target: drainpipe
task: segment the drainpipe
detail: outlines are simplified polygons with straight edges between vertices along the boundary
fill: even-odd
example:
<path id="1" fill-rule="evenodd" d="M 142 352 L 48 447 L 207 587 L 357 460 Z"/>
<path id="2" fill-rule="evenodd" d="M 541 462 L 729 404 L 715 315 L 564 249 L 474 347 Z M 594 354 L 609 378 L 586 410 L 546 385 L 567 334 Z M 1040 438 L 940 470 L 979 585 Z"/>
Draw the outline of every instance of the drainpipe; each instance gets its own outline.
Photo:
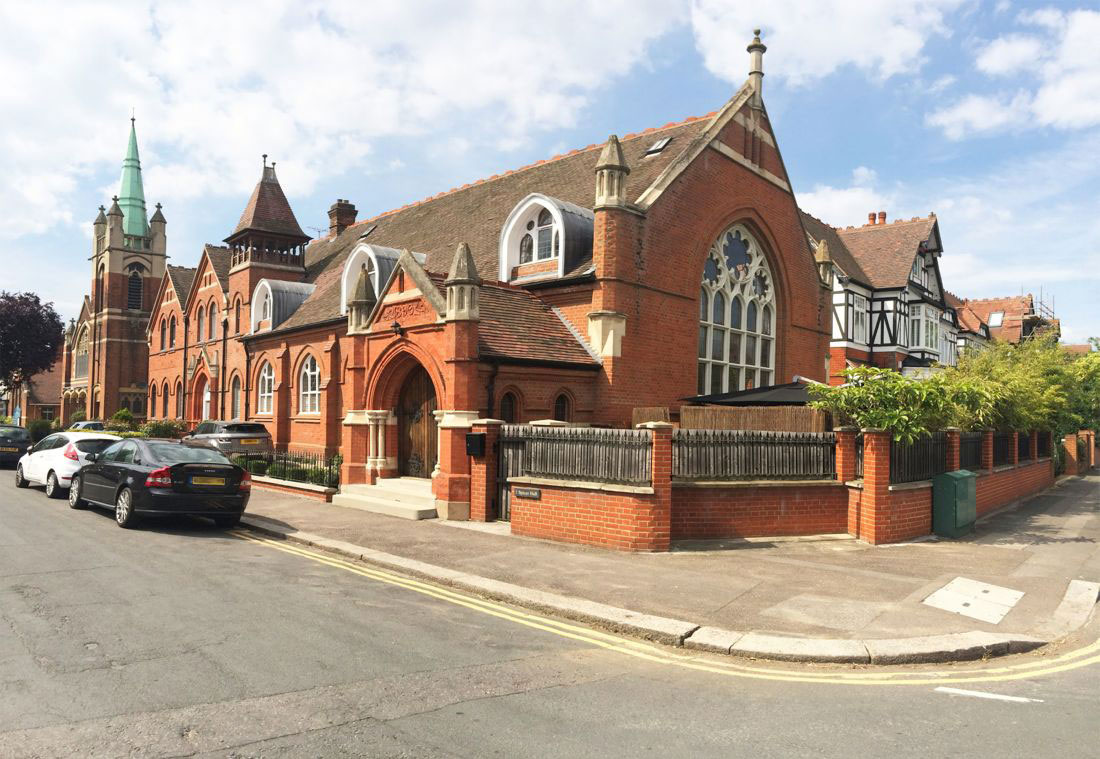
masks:
<path id="1" fill-rule="evenodd" d="M 188 415 L 187 400 L 188 395 L 187 390 L 189 379 L 187 376 L 187 359 L 189 332 L 189 318 L 185 312 L 182 316 L 183 334 L 183 350 L 182 357 L 183 361 L 181 378 L 182 412 L 182 417 L 185 421 Z"/>
<path id="2" fill-rule="evenodd" d="M 227 309 L 226 314 L 222 321 L 222 336 L 221 367 L 219 371 L 220 396 L 219 411 L 219 419 L 225 420 L 225 404 L 227 357 L 227 335 L 229 320 Z"/>
<path id="3" fill-rule="evenodd" d="M 246 366 L 244 386 L 244 420 L 250 419 L 251 377 L 251 349 L 249 343 L 244 343 L 246 354 Z"/>

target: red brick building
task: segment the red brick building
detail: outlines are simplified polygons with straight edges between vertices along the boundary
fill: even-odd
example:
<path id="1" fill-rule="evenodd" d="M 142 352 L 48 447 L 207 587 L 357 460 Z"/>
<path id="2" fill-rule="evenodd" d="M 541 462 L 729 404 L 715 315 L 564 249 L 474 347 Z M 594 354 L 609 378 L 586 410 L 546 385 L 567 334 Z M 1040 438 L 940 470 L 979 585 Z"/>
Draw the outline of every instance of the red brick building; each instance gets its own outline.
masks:
<path id="1" fill-rule="evenodd" d="M 132 119 L 128 148 L 123 164 L 119 195 L 114 197 L 109 211 L 101 206 L 94 225 L 90 295 L 86 295 L 78 318 L 67 328 L 61 366 L 61 417 L 67 422 L 74 411 L 81 408 L 89 419 L 107 419 L 119 409 L 129 409 L 138 420 L 146 416 L 148 353 L 146 329 L 154 303 L 154 293 L 164 276 L 166 259 L 165 219 L 158 203 L 152 218 L 147 217 L 136 133 Z"/>
<path id="2" fill-rule="evenodd" d="M 757 37 L 751 46 L 750 79 L 713 114 L 608 141 L 483 180 L 359 222 L 354 205 L 341 199 L 331 207 L 329 234 L 312 242 L 303 234 L 276 176 L 268 164 L 225 248 L 207 245 L 195 270 L 167 267 L 149 324 L 149 406 L 155 417 L 244 418 L 265 423 L 279 447 L 343 453 L 343 486 L 399 475 L 429 478 L 440 511 L 458 517 L 470 506 L 470 477 L 463 436 L 478 417 L 525 421 L 549 418 L 597 425 L 628 426 L 635 406 L 677 406 L 684 397 L 787 382 L 795 375 L 824 381 L 829 347 L 830 290 L 822 279 L 761 94 L 763 46 Z"/>

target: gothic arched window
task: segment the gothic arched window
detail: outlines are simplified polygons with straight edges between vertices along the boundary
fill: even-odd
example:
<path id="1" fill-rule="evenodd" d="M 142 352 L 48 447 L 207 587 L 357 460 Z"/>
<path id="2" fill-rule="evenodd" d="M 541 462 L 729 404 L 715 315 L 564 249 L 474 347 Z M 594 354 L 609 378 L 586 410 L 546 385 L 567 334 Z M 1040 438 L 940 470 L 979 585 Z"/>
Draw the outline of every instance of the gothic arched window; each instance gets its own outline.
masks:
<path id="1" fill-rule="evenodd" d="M 319 414 L 319 386 L 320 374 L 318 364 L 313 356 L 309 356 L 302 366 L 299 378 L 299 413 L 306 414 Z"/>
<path id="2" fill-rule="evenodd" d="M 260 370 L 257 392 L 257 413 L 262 414 L 271 414 L 273 407 L 274 373 L 273 366 L 269 363 L 265 362 Z"/>
<path id="3" fill-rule="evenodd" d="M 236 420 L 241 418 L 241 380 L 239 376 L 234 376 L 231 387 L 231 417 Z"/>
<path id="4" fill-rule="evenodd" d="M 205 309 L 200 306 L 197 312 L 197 317 L 196 342 L 202 342 L 204 338 Z"/>
<path id="5" fill-rule="evenodd" d="M 130 271 L 128 278 L 127 291 L 127 309 L 132 310 L 141 310 L 143 306 L 143 279 L 140 270 L 135 268 Z"/>
<path id="6" fill-rule="evenodd" d="M 149 417 L 155 417 L 157 409 L 157 387 L 155 384 L 150 386 L 149 395 Z"/>
<path id="7" fill-rule="evenodd" d="M 697 391 L 700 395 L 715 394 L 769 385 L 773 382 L 775 321 L 774 283 L 765 257 L 759 244 L 743 225 L 735 225 L 722 234 L 710 249 L 705 263 L 700 294 L 700 314 Z"/>
<path id="8" fill-rule="evenodd" d="M 517 399 L 515 394 L 511 392 L 507 392 L 501 397 L 500 408 L 500 419 L 508 424 L 512 424 L 516 423 L 517 415 Z"/>
<path id="9" fill-rule="evenodd" d="M 212 302 L 209 307 L 208 318 L 208 334 L 207 339 L 212 340 L 215 338 L 216 334 L 217 309 Z"/>
<path id="10" fill-rule="evenodd" d="M 176 344 L 176 337 L 177 321 L 175 316 L 173 315 L 170 320 L 169 329 L 169 348 L 175 348 Z"/>
<path id="11" fill-rule="evenodd" d="M 556 398 L 554 404 L 553 418 L 558 421 L 567 422 L 571 422 L 572 412 L 572 404 L 569 396 L 565 393 L 560 393 Z"/>
<path id="12" fill-rule="evenodd" d="M 162 390 L 162 396 L 161 405 L 162 411 L 161 416 L 166 419 L 168 418 L 169 402 L 169 388 L 167 382 L 164 382 Z"/>
<path id="13" fill-rule="evenodd" d="M 167 322 L 162 318 L 160 325 L 160 350 L 165 350 L 167 346 L 166 340 L 167 328 Z"/>
<path id="14" fill-rule="evenodd" d="M 176 419 L 184 419 L 184 403 L 182 382 L 177 382 L 176 389 Z"/>

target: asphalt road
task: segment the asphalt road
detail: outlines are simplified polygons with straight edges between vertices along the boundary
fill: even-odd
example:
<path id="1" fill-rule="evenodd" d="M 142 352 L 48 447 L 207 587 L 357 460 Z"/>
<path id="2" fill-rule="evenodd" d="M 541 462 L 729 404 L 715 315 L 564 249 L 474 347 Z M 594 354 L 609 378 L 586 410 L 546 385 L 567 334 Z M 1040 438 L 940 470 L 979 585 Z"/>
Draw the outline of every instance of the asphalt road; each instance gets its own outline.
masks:
<path id="1" fill-rule="evenodd" d="M 1096 623 L 1064 649 L 1028 659 L 901 671 L 737 664 L 717 657 L 679 658 L 677 652 L 645 648 L 572 625 L 547 624 L 529 615 L 300 551 L 245 539 L 194 519 L 121 530 L 106 511 L 75 511 L 35 490 L 15 490 L 9 471 L 0 472 L 0 757 L 46 756 L 462 756 L 723 756 L 1017 756 L 1100 757 L 1100 662 L 1100 648 L 1084 649 L 1100 632 Z M 1025 700 L 1010 701 L 944 692 L 937 686 Z"/>

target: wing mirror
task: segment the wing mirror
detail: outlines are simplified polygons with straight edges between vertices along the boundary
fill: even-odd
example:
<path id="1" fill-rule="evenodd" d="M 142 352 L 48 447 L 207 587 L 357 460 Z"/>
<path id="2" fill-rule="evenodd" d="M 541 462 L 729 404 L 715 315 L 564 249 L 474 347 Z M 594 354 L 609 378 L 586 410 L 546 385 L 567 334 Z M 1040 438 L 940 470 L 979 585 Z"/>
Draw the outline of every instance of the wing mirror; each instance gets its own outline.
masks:
<path id="1" fill-rule="evenodd" d="M 93 453 L 86 454 L 86 461 L 93 462 L 99 459 L 100 455 L 99 453 Z"/>

